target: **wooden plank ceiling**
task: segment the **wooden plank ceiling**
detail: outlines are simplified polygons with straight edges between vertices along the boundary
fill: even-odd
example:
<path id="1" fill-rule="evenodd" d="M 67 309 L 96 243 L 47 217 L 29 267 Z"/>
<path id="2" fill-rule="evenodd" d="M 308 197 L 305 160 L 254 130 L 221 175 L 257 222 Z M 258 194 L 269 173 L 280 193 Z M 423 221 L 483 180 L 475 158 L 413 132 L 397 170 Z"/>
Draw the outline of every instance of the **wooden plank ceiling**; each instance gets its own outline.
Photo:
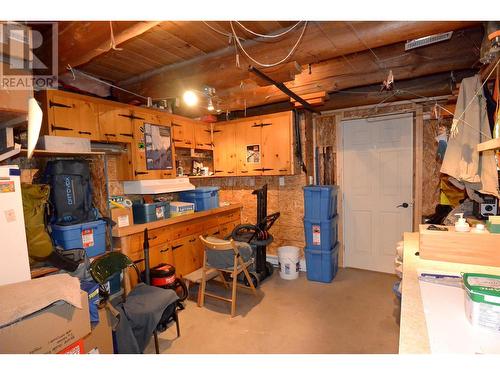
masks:
<path id="1" fill-rule="evenodd" d="M 302 39 L 296 51 L 286 63 L 271 69 L 263 69 L 253 63 L 240 51 L 237 56 L 230 23 L 225 21 L 112 22 L 112 35 L 109 21 L 96 22 L 59 22 L 59 59 L 61 70 L 69 64 L 83 71 L 144 96 L 156 98 L 181 97 L 185 89 L 201 90 L 207 86 L 215 88 L 217 96 L 216 106 L 224 112 L 288 101 L 287 97 L 273 86 L 266 86 L 248 72 L 247 67 L 252 64 L 286 85 L 299 95 L 323 91 L 333 93 L 355 88 L 374 87 L 387 77 L 388 72 L 392 69 L 396 84 L 426 76 L 430 83 L 433 75 L 441 77 L 447 73 L 468 71 L 479 68 L 478 62 L 483 30 L 480 22 L 462 21 L 436 22 L 428 21 L 344 22 L 308 22 Z M 301 34 L 303 23 L 284 36 L 273 40 L 256 37 L 233 23 L 244 47 L 253 58 L 266 63 L 276 61 L 286 56 Z M 241 23 L 259 34 L 276 34 L 295 25 L 295 21 L 253 21 Z M 407 40 L 454 30 L 451 40 L 404 52 L 404 45 Z M 179 108 L 180 113 L 194 116 L 209 113 L 202 102 L 199 107 L 190 110 L 184 107 Z M 119 100 L 127 102 L 137 98 L 114 90 Z M 111 48 L 111 34 L 115 41 L 115 49 Z M 331 100 L 324 105 L 335 107 Z M 442 82 L 438 87 L 442 91 Z"/>

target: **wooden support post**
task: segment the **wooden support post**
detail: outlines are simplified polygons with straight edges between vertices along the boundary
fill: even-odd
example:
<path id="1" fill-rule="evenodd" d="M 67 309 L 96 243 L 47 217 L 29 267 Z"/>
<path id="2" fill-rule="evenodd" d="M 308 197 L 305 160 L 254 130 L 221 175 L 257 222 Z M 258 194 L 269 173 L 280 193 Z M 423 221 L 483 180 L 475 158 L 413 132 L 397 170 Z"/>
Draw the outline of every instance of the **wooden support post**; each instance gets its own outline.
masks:
<path id="1" fill-rule="evenodd" d="M 343 231 L 343 140 L 342 125 L 343 113 L 335 115 L 335 126 L 336 146 L 335 144 L 336 152 L 336 177 L 335 179 L 339 188 L 339 193 L 337 199 L 337 208 L 339 217 L 338 220 L 338 230 L 339 252 L 339 267 L 345 267 L 345 251 Z"/>
<path id="2" fill-rule="evenodd" d="M 422 184 L 423 176 L 423 110 L 422 105 L 417 105 L 415 113 L 414 161 L 414 195 L 413 218 L 413 231 L 418 231 L 422 216 L 422 196 L 423 188 Z"/>

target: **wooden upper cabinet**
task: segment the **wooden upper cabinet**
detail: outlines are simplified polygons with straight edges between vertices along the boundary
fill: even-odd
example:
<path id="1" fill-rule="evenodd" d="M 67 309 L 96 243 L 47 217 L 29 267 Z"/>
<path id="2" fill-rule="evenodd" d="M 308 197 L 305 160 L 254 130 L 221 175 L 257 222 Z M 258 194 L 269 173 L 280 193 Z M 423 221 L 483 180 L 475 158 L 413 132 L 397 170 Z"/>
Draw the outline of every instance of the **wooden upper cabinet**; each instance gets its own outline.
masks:
<path id="1" fill-rule="evenodd" d="M 65 93 L 53 92 L 49 92 L 46 104 L 47 112 L 47 126 L 49 135 L 78 137 L 88 138 L 96 141 L 100 140 L 97 104 L 91 101 L 81 99 Z"/>
<path id="2" fill-rule="evenodd" d="M 235 176 L 237 168 L 236 147 L 235 141 L 236 127 L 234 124 L 218 125 L 214 125 L 213 137 L 214 145 L 213 149 L 214 171 L 214 176 Z"/>
<path id="3" fill-rule="evenodd" d="M 195 142 L 195 129 L 194 131 L 195 122 L 192 120 L 187 118 L 183 118 L 179 116 L 172 116 L 171 124 L 173 132 L 173 140 L 175 147 L 194 148 Z"/>
<path id="4" fill-rule="evenodd" d="M 194 124 L 194 142 L 195 140 L 194 148 L 197 149 L 208 150 L 212 150 L 211 127 L 211 125 L 202 122 L 198 122 Z"/>
<path id="5" fill-rule="evenodd" d="M 174 149 L 171 142 L 171 131 L 170 124 L 164 122 L 164 118 L 160 115 L 145 111 L 134 111 L 133 126 L 133 132 L 134 136 L 132 145 L 133 173 L 134 180 L 157 179 L 168 178 L 175 177 L 175 160 Z M 144 135 L 148 124 L 165 127 L 170 135 L 170 151 L 169 168 L 158 169 L 148 168 L 148 164 L 155 163 L 154 158 L 154 154 L 151 154 L 151 159 L 148 159 L 146 153 L 146 147 L 154 141 Z"/>
<path id="6" fill-rule="evenodd" d="M 273 116 L 268 118 L 263 117 L 261 121 L 262 127 L 262 175 L 286 175 L 292 173 L 292 156 L 293 151 L 292 132 L 292 113 L 288 112 L 279 116 Z"/>
<path id="7" fill-rule="evenodd" d="M 237 166 L 237 176 L 250 176 L 261 175 L 262 163 L 262 147 L 261 136 L 262 130 L 257 121 L 249 120 L 236 123 L 236 144 Z"/>
<path id="8" fill-rule="evenodd" d="M 112 142 L 131 143 L 133 140 L 133 111 L 129 108 L 125 106 L 118 106 L 114 104 L 110 104 L 98 103 L 99 124 L 101 139 L 103 141 Z"/>

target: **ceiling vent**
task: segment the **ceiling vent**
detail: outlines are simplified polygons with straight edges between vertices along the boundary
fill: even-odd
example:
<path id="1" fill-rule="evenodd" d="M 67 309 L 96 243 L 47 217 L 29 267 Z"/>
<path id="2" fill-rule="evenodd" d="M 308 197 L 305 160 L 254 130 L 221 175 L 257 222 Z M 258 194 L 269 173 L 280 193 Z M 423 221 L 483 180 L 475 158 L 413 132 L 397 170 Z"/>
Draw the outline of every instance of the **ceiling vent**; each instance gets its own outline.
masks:
<path id="1" fill-rule="evenodd" d="M 451 38 L 453 32 L 451 30 L 450 32 L 432 35 L 416 39 L 411 40 L 405 43 L 405 51 L 432 44 L 448 40 Z"/>

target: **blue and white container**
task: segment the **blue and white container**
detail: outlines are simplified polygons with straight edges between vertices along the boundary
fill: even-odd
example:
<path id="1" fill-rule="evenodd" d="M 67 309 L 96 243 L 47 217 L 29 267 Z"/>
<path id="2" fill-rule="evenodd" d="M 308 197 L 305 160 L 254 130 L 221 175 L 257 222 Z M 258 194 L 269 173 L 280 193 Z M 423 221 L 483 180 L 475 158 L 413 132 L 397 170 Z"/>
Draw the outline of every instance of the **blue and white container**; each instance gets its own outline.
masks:
<path id="1" fill-rule="evenodd" d="M 326 283 L 330 283 L 336 276 L 338 269 L 338 254 L 339 244 L 337 243 L 332 249 L 326 250 L 313 250 L 306 247 L 304 250 L 306 261 L 307 279 L 311 281 L 316 281 Z"/>
<path id="2" fill-rule="evenodd" d="M 180 200 L 184 202 L 189 202 L 195 204 L 195 212 L 202 211 L 213 209 L 219 207 L 219 187 L 198 187 L 194 190 L 180 192 Z"/>
<path id="3" fill-rule="evenodd" d="M 105 237 L 106 235 L 106 224 L 104 220 L 97 220 L 89 222 L 65 226 L 57 225 L 51 225 L 52 232 L 51 236 L 54 242 L 57 246 L 61 246 L 64 250 L 68 250 L 81 248 L 85 249 L 87 256 L 92 257 L 105 253 L 106 247 Z"/>
<path id="4" fill-rule="evenodd" d="M 312 219 L 304 218 L 304 226 L 306 247 L 312 250 L 329 250 L 337 243 L 338 237 L 338 225 L 337 227 L 338 216 L 334 216 L 332 219 L 326 220 Z"/>
<path id="5" fill-rule="evenodd" d="M 304 208 L 305 218 L 309 219 L 324 220 L 332 219 L 337 213 L 337 202 L 338 186 L 330 185 L 311 185 L 303 187 L 304 193 Z"/>

